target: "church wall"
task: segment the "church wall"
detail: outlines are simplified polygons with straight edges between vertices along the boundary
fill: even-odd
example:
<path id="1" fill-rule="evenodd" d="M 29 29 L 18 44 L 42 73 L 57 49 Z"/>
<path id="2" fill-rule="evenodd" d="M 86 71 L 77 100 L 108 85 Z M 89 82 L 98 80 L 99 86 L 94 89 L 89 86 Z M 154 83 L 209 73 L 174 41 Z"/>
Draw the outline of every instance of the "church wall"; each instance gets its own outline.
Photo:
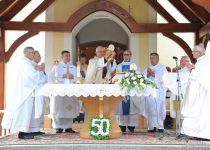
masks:
<path id="1" fill-rule="evenodd" d="M 127 36 L 129 37 L 128 42 L 129 48 L 133 53 L 133 61 L 139 65 L 141 70 L 145 69 L 149 64 L 149 54 L 151 50 L 156 52 L 157 46 L 157 34 L 141 33 L 131 33 Z M 50 66 L 54 65 L 52 60 L 60 60 L 60 50 L 66 49 L 72 51 L 72 55 L 76 56 L 75 43 L 74 37 L 73 33 L 69 32 L 70 33 L 46 33 L 46 37 L 51 36 L 48 41 L 47 37 L 46 40 L 46 54 L 46 66 Z M 130 14 L 138 23 L 155 22 L 157 18 L 155 13 L 148 5 L 145 0 L 109 0 L 118 5 L 130 13 Z M 93 0 L 56 0 L 54 4 L 47 10 L 48 17 L 51 16 L 47 21 L 66 22 L 71 15 L 80 8 Z M 145 126 L 145 120 L 140 116 L 140 122 L 139 127 L 143 128 L 147 126 Z M 76 60 L 76 57 L 71 59 Z M 51 45 L 49 44 L 51 40 Z"/>
<path id="2" fill-rule="evenodd" d="M 136 40 L 131 42 L 129 48 L 133 51 L 135 52 L 135 56 L 134 62 L 141 66 L 139 67 L 142 69 L 146 68 L 147 65 L 148 67 L 149 62 L 148 60 L 149 56 L 149 52 L 151 48 L 156 50 L 156 46 L 151 46 L 154 45 L 154 41 L 156 41 L 156 36 L 151 36 L 150 34 L 144 33 L 143 34 L 135 33 L 135 38 L 131 38 Z M 151 20 L 156 21 L 156 16 L 155 18 L 153 13 L 151 16 L 151 10 L 149 6 L 146 2 L 145 0 L 109 0 L 114 3 L 115 3 L 130 13 L 131 15 L 138 23 L 151 22 Z M 67 0 L 57 0 L 53 5 L 53 13 L 48 13 L 53 16 L 53 21 L 62 22 L 66 22 L 71 15 L 80 8 L 93 0 L 79 0 L 75 1 Z M 60 57 L 60 51 L 65 48 L 67 47 L 71 48 L 68 50 L 74 49 L 75 46 L 69 46 L 66 44 L 72 43 L 73 45 L 72 41 L 70 41 L 66 43 L 65 40 L 65 34 L 63 33 L 53 33 L 53 41 L 54 41 L 52 46 L 53 55 L 51 59 L 49 60 L 59 59 Z M 45 48 L 48 49 L 49 45 Z M 134 48 L 133 50 L 131 49 Z"/>

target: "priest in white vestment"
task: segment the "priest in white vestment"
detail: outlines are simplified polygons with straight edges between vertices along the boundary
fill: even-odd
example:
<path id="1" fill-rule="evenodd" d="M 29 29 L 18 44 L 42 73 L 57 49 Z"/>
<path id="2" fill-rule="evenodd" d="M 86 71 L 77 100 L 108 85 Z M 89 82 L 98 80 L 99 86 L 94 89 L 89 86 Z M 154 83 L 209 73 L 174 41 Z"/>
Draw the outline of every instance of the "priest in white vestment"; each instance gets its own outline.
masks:
<path id="1" fill-rule="evenodd" d="M 159 55 L 156 53 L 152 53 L 151 52 L 150 57 L 151 66 L 150 66 L 145 70 L 144 70 L 143 74 L 156 83 L 157 87 L 156 94 L 157 92 L 156 97 L 150 96 L 142 96 L 141 99 L 141 114 L 147 119 L 148 131 L 149 132 L 156 132 L 156 131 L 160 132 L 164 132 L 164 122 L 166 115 L 166 103 L 165 99 L 166 95 L 166 89 L 164 84 L 163 77 L 168 73 L 166 69 L 166 67 L 159 63 Z"/>
<path id="2" fill-rule="evenodd" d="M 195 46 L 193 52 L 192 51 L 193 56 L 197 61 L 195 65 L 195 67 L 192 71 L 189 78 L 189 82 L 187 88 L 184 98 L 182 110 L 181 112 L 184 118 L 181 132 L 186 135 L 197 138 L 197 139 L 202 140 L 210 140 L 210 71 L 207 69 L 210 68 L 210 59 L 209 57 L 205 55 L 205 49 L 203 45 L 204 44 L 200 44 Z"/>
<path id="3" fill-rule="evenodd" d="M 79 104 L 78 98 L 74 96 L 68 97 L 70 96 L 56 96 L 54 100 L 55 101 L 50 101 L 50 112 L 52 116 L 52 127 L 56 129 L 56 133 L 68 132 L 69 133 L 75 133 L 75 132 L 72 128 L 73 118 L 76 118 L 79 114 L 80 107 Z M 57 70 L 53 68 L 50 75 L 50 82 L 53 83 L 55 79 L 55 71 L 57 72 L 58 78 L 58 82 L 61 84 L 72 84 L 76 83 L 77 79 L 77 71 L 76 67 L 72 64 L 70 64 L 70 52 L 65 50 L 61 52 L 61 55 L 62 61 L 58 63 Z"/>
<path id="4" fill-rule="evenodd" d="M 32 62 L 35 68 L 38 66 L 40 66 L 43 68 L 43 71 L 40 71 L 40 73 L 43 79 L 44 78 L 45 78 L 45 82 L 42 83 L 37 86 L 35 90 L 35 97 L 33 113 L 34 114 L 33 118 L 34 117 L 32 121 L 32 125 L 35 130 L 36 127 L 37 131 L 38 132 L 34 132 L 34 135 L 41 135 L 45 133 L 40 131 L 40 128 L 41 130 L 44 126 L 44 120 L 45 104 L 44 98 L 43 96 L 39 96 L 38 93 L 41 88 L 42 88 L 45 83 L 47 83 L 47 76 L 44 70 L 45 70 L 45 64 L 43 63 L 40 65 L 39 64 L 41 60 L 41 57 L 39 51 L 34 51 L 34 57 Z"/>
<path id="5" fill-rule="evenodd" d="M 116 113 L 118 116 L 118 123 L 120 127 L 122 132 L 126 132 L 126 129 L 127 127 L 130 132 L 134 132 L 135 127 L 138 126 L 139 122 L 139 110 L 140 98 L 136 96 L 130 97 L 132 96 L 127 95 L 123 101 L 119 103 L 119 105 L 117 109 Z M 133 63 L 131 62 L 132 52 L 129 50 L 125 50 L 123 53 L 123 62 L 118 65 L 116 71 L 116 73 L 122 72 L 126 72 L 130 71 L 130 65 Z"/>
<path id="6" fill-rule="evenodd" d="M 32 61 L 34 57 L 34 51 L 33 47 L 26 47 L 24 50 L 24 57 L 21 61 L 18 70 L 22 71 L 18 74 L 16 81 L 14 85 L 14 90 L 11 92 L 12 96 L 12 105 L 8 106 L 6 109 L 2 122 L 2 127 L 5 129 L 10 129 L 12 133 L 13 132 L 19 132 L 18 137 L 21 139 L 33 139 L 35 135 L 33 134 L 40 131 L 40 128 L 34 125 L 35 106 L 35 100 L 36 92 L 35 94 L 37 87 L 38 87 L 46 82 L 46 78 L 42 71 L 44 71 L 42 66 L 37 66 L 35 67 L 32 62 Z"/>
<path id="7" fill-rule="evenodd" d="M 99 84 L 110 83 L 111 81 L 112 72 L 114 72 L 116 68 L 116 63 L 115 61 L 113 62 L 110 61 L 105 59 L 104 51 L 104 47 L 100 46 L 99 45 L 96 49 L 96 57 L 93 58 L 89 60 L 89 62 L 86 74 L 85 80 L 85 84 Z"/>
<path id="8" fill-rule="evenodd" d="M 191 71 L 193 67 L 193 65 L 191 65 L 190 58 L 187 56 L 182 56 L 180 60 L 180 65 L 177 67 L 173 69 L 173 73 L 169 73 L 167 77 L 167 81 L 165 81 L 165 86 L 171 91 L 170 100 L 170 117 L 172 118 L 176 118 L 177 114 L 176 110 L 174 110 L 174 100 L 177 100 L 178 98 L 178 92 L 177 75 L 177 71 L 179 74 L 180 80 L 180 84 L 181 86 L 179 90 L 179 96 L 182 104 L 183 96 L 185 93 L 189 77 Z"/>

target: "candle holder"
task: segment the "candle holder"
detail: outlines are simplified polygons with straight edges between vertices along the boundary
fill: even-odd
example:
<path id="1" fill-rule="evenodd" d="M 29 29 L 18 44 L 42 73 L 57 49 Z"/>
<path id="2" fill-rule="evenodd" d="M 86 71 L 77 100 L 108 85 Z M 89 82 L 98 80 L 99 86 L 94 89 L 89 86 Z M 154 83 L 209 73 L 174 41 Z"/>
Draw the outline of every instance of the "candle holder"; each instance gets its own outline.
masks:
<path id="1" fill-rule="evenodd" d="M 59 81 L 58 80 L 58 63 L 60 63 L 56 60 L 55 62 L 54 60 L 54 82 L 56 85 Z"/>
<path id="2" fill-rule="evenodd" d="M 77 79 L 76 83 L 78 84 L 82 83 L 80 81 L 80 62 L 78 60 L 77 65 Z"/>

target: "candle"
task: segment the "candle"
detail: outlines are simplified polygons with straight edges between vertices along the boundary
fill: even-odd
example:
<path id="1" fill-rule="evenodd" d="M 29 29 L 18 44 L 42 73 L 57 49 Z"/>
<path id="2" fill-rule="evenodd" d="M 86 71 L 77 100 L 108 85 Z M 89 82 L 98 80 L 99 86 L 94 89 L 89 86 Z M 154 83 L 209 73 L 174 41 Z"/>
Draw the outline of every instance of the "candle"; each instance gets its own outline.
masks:
<path id="1" fill-rule="evenodd" d="M 58 83 L 58 61 L 56 61 L 58 60 L 54 61 L 54 83 Z"/>
<path id="2" fill-rule="evenodd" d="M 79 85 L 80 81 L 80 62 L 78 60 L 77 65 L 77 82 Z"/>

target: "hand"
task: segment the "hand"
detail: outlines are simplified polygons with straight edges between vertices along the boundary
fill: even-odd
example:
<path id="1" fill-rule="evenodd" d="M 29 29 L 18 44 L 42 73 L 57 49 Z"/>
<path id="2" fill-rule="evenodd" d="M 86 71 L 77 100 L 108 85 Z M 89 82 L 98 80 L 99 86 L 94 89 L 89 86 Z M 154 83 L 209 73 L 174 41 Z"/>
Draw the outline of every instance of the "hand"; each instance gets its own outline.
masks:
<path id="1" fill-rule="evenodd" d="M 72 79 L 74 78 L 73 74 L 68 74 L 70 75 L 65 74 L 64 73 L 63 78 Z"/>
<path id="2" fill-rule="evenodd" d="M 147 75 L 148 77 L 152 76 L 156 76 L 155 75 L 154 71 L 149 68 L 147 70 Z"/>
<path id="3" fill-rule="evenodd" d="M 74 79 L 74 78 L 73 74 L 69 74 L 69 79 Z"/>
<path id="4" fill-rule="evenodd" d="M 187 62 L 186 66 L 190 72 L 192 69 L 194 69 L 194 66 L 192 64 L 188 63 Z"/>
<path id="5" fill-rule="evenodd" d="M 44 72 L 45 70 L 45 63 L 42 63 L 41 66 L 43 70 Z"/>
<path id="6" fill-rule="evenodd" d="M 38 65 L 34 68 L 38 71 L 44 71 L 43 67 L 40 65 Z"/>
<path id="7" fill-rule="evenodd" d="M 85 74 L 84 71 L 80 71 L 80 75 L 81 74 L 83 78 L 85 78 Z"/>

